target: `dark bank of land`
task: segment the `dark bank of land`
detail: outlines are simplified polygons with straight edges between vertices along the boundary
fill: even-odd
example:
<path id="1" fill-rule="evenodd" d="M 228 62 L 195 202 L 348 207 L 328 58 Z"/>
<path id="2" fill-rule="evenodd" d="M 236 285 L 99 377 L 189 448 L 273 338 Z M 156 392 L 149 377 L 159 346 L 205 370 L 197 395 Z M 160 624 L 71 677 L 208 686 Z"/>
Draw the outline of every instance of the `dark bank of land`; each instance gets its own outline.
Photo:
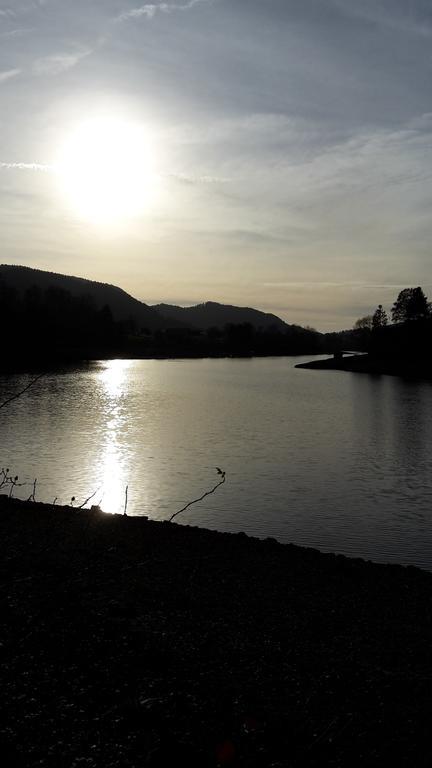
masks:
<path id="1" fill-rule="evenodd" d="M 391 326 L 381 304 L 373 315 L 358 319 L 353 329 L 327 333 L 285 322 L 275 315 L 251 308 L 208 302 L 191 307 L 160 304 L 151 307 L 134 298 L 118 287 L 88 280 L 15 265 L 0 265 L 0 325 L 4 331 L 5 347 L 0 363 L 0 372 L 5 373 L 52 370 L 64 366 L 80 364 L 93 360 L 120 358 L 130 359 L 252 357 L 335 354 L 348 350 L 369 354 L 365 360 L 343 360 L 341 364 L 320 362 L 306 367 L 325 368 L 426 377 L 431 377 L 432 306 L 420 287 L 402 289 L 393 306 Z"/>
<path id="2" fill-rule="evenodd" d="M 331 370 L 346 371 L 358 373 L 365 373 L 377 375 L 393 375 L 416 379 L 432 379 L 432 364 L 427 355 L 423 358 L 416 359 L 392 358 L 380 358 L 365 354 L 360 355 L 336 355 L 331 358 L 316 360 L 296 365 L 296 368 L 310 369 L 315 370 Z"/>
<path id="3" fill-rule="evenodd" d="M 432 713 L 432 574 L 413 568 L 379 565 L 247 537 L 82 510 L 18 502 L 0 496 L 0 531 L 4 553 L 0 583 L 2 680 L 1 751 L 5 765 L 68 768 L 190 765 L 288 768 L 292 766 L 431 766 L 430 724 Z"/>
<path id="4" fill-rule="evenodd" d="M 73 277 L 10 265 L 0 265 L 0 327 L 4 330 L 5 348 L 0 364 L 0 372 L 13 372 L 48 369 L 89 360 L 120 358 L 186 358 L 314 354 L 322 350 L 322 334 L 312 329 L 286 323 L 276 316 L 250 308 L 208 302 L 192 307 L 184 308 L 163 304 L 151 307 L 135 299 L 117 287 Z"/>
<path id="5" fill-rule="evenodd" d="M 296 367 L 325 370 L 340 370 L 373 374 L 386 374 L 421 379 L 432 379 L 432 359 L 431 355 L 432 329 L 432 316 L 428 315 L 387 326 L 378 326 L 367 332 L 363 351 L 368 354 L 343 354 L 343 348 L 335 349 L 333 358 L 317 360 L 301 364 Z M 345 345 L 345 350 L 353 348 Z"/>

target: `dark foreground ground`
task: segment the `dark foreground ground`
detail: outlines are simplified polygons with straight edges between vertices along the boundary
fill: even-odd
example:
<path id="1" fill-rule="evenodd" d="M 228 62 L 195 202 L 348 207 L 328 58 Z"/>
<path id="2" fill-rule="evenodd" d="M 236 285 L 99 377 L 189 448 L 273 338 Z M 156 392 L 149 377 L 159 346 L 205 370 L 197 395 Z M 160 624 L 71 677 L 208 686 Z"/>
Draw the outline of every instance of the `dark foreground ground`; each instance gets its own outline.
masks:
<path id="1" fill-rule="evenodd" d="M 412 568 L 376 565 L 267 541 L 120 516 L 15 502 L 0 497 L 1 575 L 1 688 L 0 751 L 3 765 L 63 768 L 174 766 L 208 767 L 373 766 L 432 766 L 432 574 Z"/>

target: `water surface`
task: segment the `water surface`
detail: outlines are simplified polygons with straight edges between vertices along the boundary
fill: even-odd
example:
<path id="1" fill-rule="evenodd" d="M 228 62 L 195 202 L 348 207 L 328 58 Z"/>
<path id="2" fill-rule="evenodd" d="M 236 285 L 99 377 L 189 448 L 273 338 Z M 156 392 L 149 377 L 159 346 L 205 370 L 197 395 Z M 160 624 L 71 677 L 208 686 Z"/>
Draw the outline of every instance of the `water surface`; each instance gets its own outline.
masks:
<path id="1" fill-rule="evenodd" d="M 224 468 L 228 480 L 220 489 L 176 518 L 180 522 L 261 536 L 385 562 L 411 563 L 432 569 L 432 383 L 410 382 L 394 377 L 377 377 L 333 371 L 298 370 L 293 366 L 303 358 L 268 358 L 239 360 L 113 361 L 91 364 L 87 369 L 47 375 L 0 413 L 0 466 L 7 466 L 29 484 L 15 493 L 23 498 L 31 494 L 33 478 L 38 477 L 38 500 L 68 503 L 73 495 L 79 504 L 96 491 L 91 503 L 99 503 L 106 512 L 123 512 L 128 484 L 128 513 L 164 520 L 217 483 L 216 466 Z M 0 377 L 0 400 L 25 386 L 30 376 Z"/>

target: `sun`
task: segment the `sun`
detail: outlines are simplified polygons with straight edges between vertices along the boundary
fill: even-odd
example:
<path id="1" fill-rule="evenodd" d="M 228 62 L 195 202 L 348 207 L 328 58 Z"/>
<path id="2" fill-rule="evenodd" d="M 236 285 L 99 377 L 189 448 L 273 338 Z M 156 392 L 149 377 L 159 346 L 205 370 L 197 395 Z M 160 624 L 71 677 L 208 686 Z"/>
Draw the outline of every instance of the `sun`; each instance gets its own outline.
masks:
<path id="1" fill-rule="evenodd" d="M 72 130 L 63 143 L 59 151 L 56 165 L 62 194 L 77 214 L 84 218 L 95 222 L 107 224 L 138 216 L 144 212 L 155 193 L 156 177 L 154 170 L 154 150 L 143 127 L 131 122 L 104 117 L 81 123 Z"/>

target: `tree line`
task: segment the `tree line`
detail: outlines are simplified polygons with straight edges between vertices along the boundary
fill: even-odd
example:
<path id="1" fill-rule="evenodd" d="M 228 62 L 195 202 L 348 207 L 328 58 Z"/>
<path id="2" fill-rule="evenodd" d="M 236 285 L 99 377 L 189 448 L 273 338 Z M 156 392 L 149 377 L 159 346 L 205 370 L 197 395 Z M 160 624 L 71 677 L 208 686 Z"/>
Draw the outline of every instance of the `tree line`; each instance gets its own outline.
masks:
<path id="1" fill-rule="evenodd" d="M 91 295 L 75 296 L 66 289 L 55 287 L 44 289 L 34 286 L 21 293 L 0 277 L 0 326 L 3 332 L 3 354 L 0 360 L 2 370 L 15 370 L 30 363 L 45 366 L 57 362 L 116 357 L 183 357 L 293 355 L 308 355 L 349 350 L 363 351 L 380 356 L 419 354 L 429 345 L 432 337 L 432 308 L 421 288 L 406 288 L 400 292 L 391 310 L 391 322 L 381 303 L 374 313 L 358 320 L 352 330 L 323 334 L 314 329 L 297 326 L 258 328 L 248 322 L 201 330 L 194 328 L 168 328 L 154 331 L 138 326 L 133 317 L 120 321 L 114 319 L 110 306 L 98 307 Z"/>
<path id="2" fill-rule="evenodd" d="M 118 345 L 126 330 L 123 324 L 114 322 L 109 306 L 98 308 L 91 296 L 73 296 L 69 291 L 54 287 L 43 290 L 36 286 L 27 289 L 22 295 L 4 280 L 0 278 L 0 326 L 3 331 L 4 344 L 6 344 L 1 362 L 2 368 L 13 367 L 22 362 L 84 358 L 87 350 L 95 350 L 113 349 Z"/>
<path id="3" fill-rule="evenodd" d="M 399 294 L 391 309 L 391 321 L 395 324 L 418 320 L 422 320 L 432 317 L 432 304 L 428 300 L 420 286 L 415 288 L 404 288 Z M 354 325 L 354 329 L 367 329 L 371 330 L 389 325 L 389 316 L 380 303 L 374 313 L 358 319 Z"/>
<path id="4" fill-rule="evenodd" d="M 398 295 L 391 309 L 390 318 L 380 303 L 374 313 L 358 320 L 355 324 L 353 332 L 361 333 L 363 337 L 364 351 L 368 352 L 371 357 L 384 359 L 405 360 L 408 366 L 418 365 L 420 360 L 429 365 L 429 361 L 432 336 L 432 304 L 428 300 L 422 288 L 420 286 L 413 288 L 404 288 Z"/>
<path id="5" fill-rule="evenodd" d="M 138 325 L 134 317 L 121 321 L 115 320 L 109 306 L 98 307 L 91 295 L 74 296 L 67 289 L 56 287 L 42 288 L 34 286 L 21 293 L 0 277 L 0 324 L 4 339 L 4 351 L 0 364 L 3 369 L 16 369 L 31 362 L 45 365 L 64 361 L 93 359 L 118 356 L 123 357 L 235 356 L 315 354 L 322 351 L 323 336 L 315 330 L 292 325 L 281 331 L 276 325 L 268 328 L 256 328 L 250 323 L 229 324 L 204 330 L 193 328 L 168 328 L 153 331 Z"/>

